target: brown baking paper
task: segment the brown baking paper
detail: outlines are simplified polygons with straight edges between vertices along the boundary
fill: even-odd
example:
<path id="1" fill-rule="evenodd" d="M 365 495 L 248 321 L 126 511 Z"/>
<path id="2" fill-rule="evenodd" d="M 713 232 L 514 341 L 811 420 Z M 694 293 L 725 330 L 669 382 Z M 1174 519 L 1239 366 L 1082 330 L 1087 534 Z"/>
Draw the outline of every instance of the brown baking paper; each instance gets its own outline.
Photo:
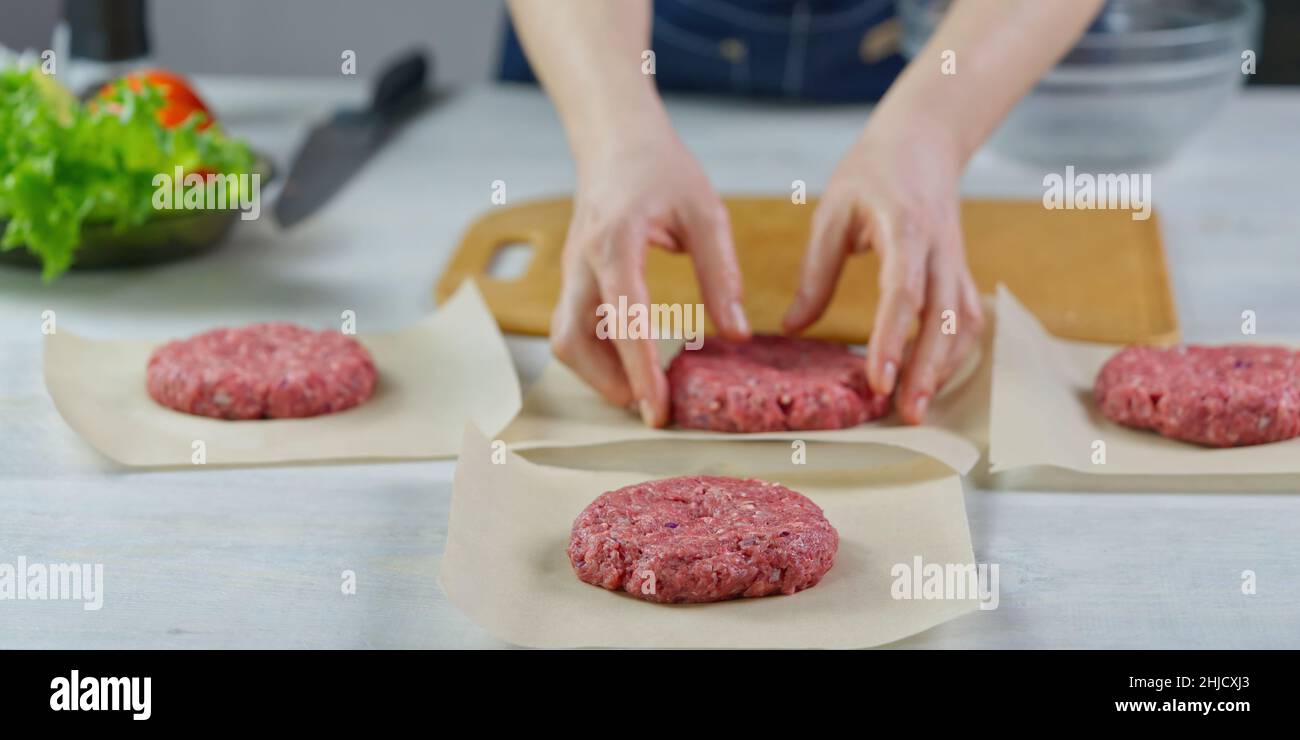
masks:
<path id="1" fill-rule="evenodd" d="M 892 446 L 933 457 L 959 473 L 968 473 L 980 456 L 979 450 L 960 434 L 966 426 L 969 395 L 980 392 L 971 381 L 978 377 L 986 353 L 974 352 L 934 399 L 930 417 L 949 420 L 953 426 L 946 427 L 930 422 L 921 426 L 902 425 L 893 414 L 886 418 L 842 430 L 788 431 L 741 434 L 677 428 L 656 429 L 646 426 L 637 414 L 606 403 L 572 371 L 557 361 L 552 361 L 525 396 L 521 412 L 501 436 L 515 450 L 528 451 L 549 447 L 575 448 L 624 442 L 660 440 L 686 441 L 757 441 L 774 440 Z M 665 364 L 676 354 L 684 342 L 660 342 L 660 354 Z"/>
<path id="2" fill-rule="evenodd" d="M 365 404 L 342 412 L 309 418 L 227 421 L 186 414 L 163 407 L 148 397 L 144 369 L 156 341 L 97 341 L 60 331 L 46 339 L 44 373 L 47 388 L 62 417 L 93 447 L 123 465 L 157 467 L 195 465 L 195 441 L 202 441 L 207 465 L 219 466 L 318 461 L 410 459 L 455 456 L 467 420 L 493 431 L 503 428 L 520 408 L 520 390 L 507 347 L 476 287 L 468 281 L 449 301 L 432 314 L 400 332 L 357 335 L 372 355 L 380 376 L 374 394 Z"/>
<path id="3" fill-rule="evenodd" d="M 500 640 L 532 647 L 817 648 L 869 647 L 895 641 L 979 608 L 978 597 L 897 600 L 890 594 L 898 575 L 890 574 L 895 565 L 916 563 L 968 567 L 974 564 L 960 480 L 940 463 L 914 455 L 909 462 L 868 471 L 790 472 L 778 480 L 819 504 L 842 538 L 834 566 L 817 586 L 796 594 L 695 605 L 656 605 L 578 581 L 565 554 L 574 517 L 601 492 L 663 476 L 629 472 L 594 472 L 541 466 L 496 448 L 477 429 L 467 428 L 455 475 L 447 539 L 438 579 L 449 598 L 473 620 Z"/>
<path id="4" fill-rule="evenodd" d="M 1300 439 L 1246 447 L 1214 449 L 1162 437 L 1156 433 L 1126 428 L 1103 417 L 1093 400 L 1092 391 L 1098 370 L 1121 347 L 1061 340 L 1050 335 L 1004 286 L 996 294 L 998 323 L 994 345 L 989 454 L 993 473 L 1034 466 L 1050 466 L 1096 475 L 1220 477 L 1215 486 L 1224 487 L 1223 477 L 1289 474 L 1300 474 Z M 1104 463 L 1093 463 L 1097 442 L 1104 443 Z"/>

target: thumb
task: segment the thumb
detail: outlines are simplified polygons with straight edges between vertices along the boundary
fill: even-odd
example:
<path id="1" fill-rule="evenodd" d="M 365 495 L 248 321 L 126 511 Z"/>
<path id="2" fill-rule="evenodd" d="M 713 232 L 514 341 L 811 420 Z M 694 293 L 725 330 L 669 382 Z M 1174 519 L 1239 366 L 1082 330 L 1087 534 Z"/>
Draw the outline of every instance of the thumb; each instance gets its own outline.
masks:
<path id="1" fill-rule="evenodd" d="M 804 255 L 799 288 L 793 303 L 787 311 L 783 320 L 783 329 L 788 333 L 797 333 L 807 328 L 822 315 L 830 301 L 840 273 L 848 253 L 847 242 L 849 220 L 846 208 L 830 209 L 823 205 L 814 213 L 811 238 Z"/>

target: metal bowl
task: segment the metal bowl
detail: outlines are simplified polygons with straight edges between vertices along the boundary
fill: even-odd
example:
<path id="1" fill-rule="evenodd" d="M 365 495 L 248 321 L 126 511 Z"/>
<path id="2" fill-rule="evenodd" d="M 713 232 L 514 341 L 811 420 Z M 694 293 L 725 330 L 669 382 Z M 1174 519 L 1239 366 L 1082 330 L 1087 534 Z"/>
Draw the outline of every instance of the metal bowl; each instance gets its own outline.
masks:
<path id="1" fill-rule="evenodd" d="M 1011 113 L 990 141 L 991 148 L 1021 161 L 1058 168 L 1068 165 L 1099 171 L 1151 166 L 1169 158 L 1215 113 L 1244 81 L 1242 56 L 1259 38 L 1261 12 L 1259 0 L 1110 0 L 1078 43 L 1055 68 L 1049 71 Z M 913 58 L 934 30 L 948 5 L 949 0 L 899 0 L 898 7 L 904 29 L 903 52 Z"/>

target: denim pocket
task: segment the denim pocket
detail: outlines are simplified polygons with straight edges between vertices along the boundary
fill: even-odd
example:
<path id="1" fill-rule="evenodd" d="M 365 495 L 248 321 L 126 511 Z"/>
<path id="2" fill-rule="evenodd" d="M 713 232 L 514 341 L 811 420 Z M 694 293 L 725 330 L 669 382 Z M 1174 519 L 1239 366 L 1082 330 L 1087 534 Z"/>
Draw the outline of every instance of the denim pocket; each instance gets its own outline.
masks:
<path id="1" fill-rule="evenodd" d="M 723 28 L 713 29 L 685 28 L 661 16 L 655 16 L 652 34 L 652 47 L 655 53 L 656 78 L 660 87 L 666 89 L 750 92 L 750 41 Z"/>

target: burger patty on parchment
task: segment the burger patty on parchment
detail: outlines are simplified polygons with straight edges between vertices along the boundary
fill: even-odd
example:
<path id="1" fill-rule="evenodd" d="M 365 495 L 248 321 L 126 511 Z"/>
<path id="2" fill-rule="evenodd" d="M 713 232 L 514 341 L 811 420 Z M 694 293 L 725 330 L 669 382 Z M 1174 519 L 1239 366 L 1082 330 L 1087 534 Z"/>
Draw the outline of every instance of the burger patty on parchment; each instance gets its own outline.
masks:
<path id="1" fill-rule="evenodd" d="M 709 476 L 689 476 L 650 481 L 603 493 L 582 511 L 573 524 L 567 556 L 581 581 L 650 601 L 662 603 L 695 603 L 793 593 L 816 585 L 831 568 L 839 544 L 838 533 L 812 500 L 779 484 L 757 480 Z"/>
<path id="2" fill-rule="evenodd" d="M 166 344 L 154 351 L 147 365 L 146 380 L 149 395 L 161 405 L 189 414 L 234 420 L 307 417 L 331 413 L 357 406 L 371 396 L 377 381 L 377 372 L 368 351 L 357 341 L 336 331 L 313 331 L 287 322 L 259 323 L 241 328 L 220 328 Z"/>
<path id="3" fill-rule="evenodd" d="M 1185 345 L 1170 348 L 1128 347 L 1108 360 L 1097 375 L 1093 396 L 1104 416 L 1122 425 L 1155 431 L 1165 436 L 1212 447 L 1244 446 L 1286 440 L 1300 435 L 1300 352 L 1281 347 L 1245 345 L 1209 346 Z"/>
<path id="4" fill-rule="evenodd" d="M 839 344 L 814 339 L 759 335 L 744 343 L 710 336 L 699 350 L 683 350 L 671 362 L 667 372 L 673 420 L 681 427 L 740 433 L 797 430 L 837 429 L 850 427 L 888 414 L 890 398 L 873 393 L 867 383 L 864 358 Z"/>

